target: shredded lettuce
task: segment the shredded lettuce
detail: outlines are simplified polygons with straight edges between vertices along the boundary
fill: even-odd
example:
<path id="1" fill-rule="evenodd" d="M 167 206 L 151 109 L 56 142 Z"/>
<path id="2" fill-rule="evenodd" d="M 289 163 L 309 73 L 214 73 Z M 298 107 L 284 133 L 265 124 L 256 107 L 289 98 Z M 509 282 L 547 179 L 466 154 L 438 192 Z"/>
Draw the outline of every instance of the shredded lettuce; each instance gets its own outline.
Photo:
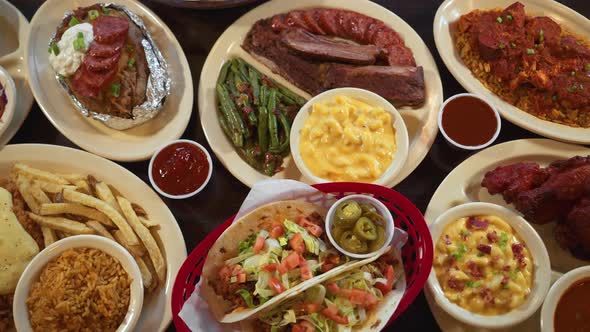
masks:
<path id="1" fill-rule="evenodd" d="M 324 301 L 326 294 L 326 289 L 323 285 L 319 284 L 317 285 L 312 287 L 305 291 L 304 296 L 304 302 L 307 303 L 322 304 Z"/>
<path id="2" fill-rule="evenodd" d="M 250 257 L 246 258 L 243 262 L 242 266 L 245 271 L 245 272 L 249 274 L 258 272 L 261 264 L 260 264 L 264 257 L 263 256 L 265 255 L 253 255 Z"/>
<path id="3" fill-rule="evenodd" d="M 286 311 L 283 316 L 283 320 L 279 323 L 279 326 L 285 326 L 289 324 L 296 323 L 297 320 L 295 312 L 293 309 L 289 309 L 291 310 L 286 310 Z"/>
<path id="4" fill-rule="evenodd" d="M 242 254 L 253 247 L 256 240 L 257 235 L 256 234 L 252 234 L 244 240 L 239 243 L 239 245 L 238 249 L 240 254 Z"/>
<path id="5" fill-rule="evenodd" d="M 278 240 L 281 247 L 283 247 L 287 245 L 288 243 L 288 239 L 285 237 L 279 237 Z"/>
<path id="6" fill-rule="evenodd" d="M 247 290 L 243 289 L 239 289 L 239 290 L 235 292 L 240 295 L 244 300 L 249 308 L 253 308 L 255 307 L 252 297 Z"/>
<path id="7" fill-rule="evenodd" d="M 260 297 L 267 298 L 274 296 L 274 291 L 270 289 L 268 285 L 268 281 L 271 275 L 270 272 L 265 271 L 261 271 L 259 274 L 259 278 L 255 286 L 254 295 L 259 295 Z"/>
<path id="8" fill-rule="evenodd" d="M 236 257 L 229 259 L 225 261 L 225 265 L 231 266 L 239 263 L 255 255 L 252 251 L 247 251 L 241 254 Z"/>

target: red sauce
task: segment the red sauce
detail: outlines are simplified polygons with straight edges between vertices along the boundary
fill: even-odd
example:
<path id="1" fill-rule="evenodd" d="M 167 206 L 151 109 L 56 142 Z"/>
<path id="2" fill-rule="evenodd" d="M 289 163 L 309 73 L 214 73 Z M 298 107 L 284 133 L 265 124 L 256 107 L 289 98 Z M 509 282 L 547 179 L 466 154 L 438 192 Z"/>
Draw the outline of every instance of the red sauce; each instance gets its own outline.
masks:
<path id="1" fill-rule="evenodd" d="M 484 144 L 492 139 L 498 127 L 498 123 L 493 110 L 488 104 L 477 98 L 469 96 L 462 96 L 452 100 L 445 105 L 442 115 L 442 126 L 447 136 L 457 143 L 467 146 L 476 146 Z"/>
<path id="2" fill-rule="evenodd" d="M 554 331 L 559 332 L 590 331 L 590 305 L 588 301 L 590 297 L 590 278 L 587 278 L 575 283 L 566 290 L 559 301 L 554 314 Z"/>
<path id="3" fill-rule="evenodd" d="M 152 169 L 152 177 L 154 181 L 161 190 L 172 195 L 181 195 L 188 194 L 195 191 L 206 181 L 209 170 L 209 166 L 205 152 L 198 147 L 189 143 L 179 142 L 168 146 L 159 152 L 154 161 Z"/>

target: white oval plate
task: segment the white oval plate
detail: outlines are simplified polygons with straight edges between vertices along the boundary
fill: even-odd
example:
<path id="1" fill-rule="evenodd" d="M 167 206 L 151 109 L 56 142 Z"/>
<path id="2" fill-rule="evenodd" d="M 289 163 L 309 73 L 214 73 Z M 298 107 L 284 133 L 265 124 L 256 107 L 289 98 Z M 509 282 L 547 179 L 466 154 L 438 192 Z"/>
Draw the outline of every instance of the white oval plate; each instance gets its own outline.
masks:
<path id="1" fill-rule="evenodd" d="M 27 81 L 27 77 L 25 72 L 24 53 L 24 47 L 29 30 L 29 23 L 19 10 L 10 3 L 5 0 L 0 0 L 0 36 L 2 36 L 0 43 L 0 66 L 4 67 L 10 75 L 14 81 L 16 89 L 16 102 L 14 114 L 10 123 L 6 129 L 0 136 L 0 147 L 8 143 L 14 136 L 22 125 L 30 111 L 33 101 L 33 95 Z"/>
<path id="2" fill-rule="evenodd" d="M 160 228 L 156 233 L 156 239 L 164 251 L 167 267 L 166 284 L 158 288 L 155 292 L 145 295 L 142 313 L 136 327 L 135 331 L 164 331 L 172 320 L 171 305 L 172 287 L 178 271 L 187 256 L 184 238 L 174 216 L 157 194 L 144 182 L 126 169 L 108 160 L 80 150 L 58 146 L 38 144 L 7 145 L 0 152 L 0 177 L 8 177 L 10 169 L 14 163 L 20 162 L 49 171 L 91 174 L 97 178 L 115 186 L 120 192 L 132 202 L 140 204 L 147 212 L 151 219 L 160 222 Z"/>
<path id="3" fill-rule="evenodd" d="M 217 118 L 215 86 L 221 67 L 226 60 L 236 57 L 241 57 L 266 75 L 275 79 L 280 83 L 307 99 L 311 96 L 291 84 L 260 63 L 241 48 L 242 41 L 254 23 L 260 19 L 297 9 L 313 7 L 330 7 L 351 10 L 381 20 L 397 31 L 414 54 L 417 65 L 423 66 L 426 86 L 426 100 L 422 107 L 415 109 L 407 107 L 398 108 L 407 126 L 409 137 L 409 154 L 403 169 L 387 186 L 393 187 L 407 177 L 421 162 L 428 152 L 438 132 L 437 121 L 437 111 L 442 103 L 443 93 L 441 79 L 434 58 L 421 38 L 408 24 L 395 14 L 383 7 L 367 0 L 302 0 L 296 1 L 274 0 L 261 5 L 241 17 L 223 33 L 212 48 L 203 67 L 199 87 L 199 111 L 202 128 L 213 151 L 225 167 L 241 182 L 251 188 L 255 182 L 269 178 L 254 169 L 241 159 L 221 129 Z M 285 178 L 306 181 L 289 155 L 284 161 L 285 170 L 274 175 L 273 178 L 281 179 Z"/>
<path id="4" fill-rule="evenodd" d="M 185 130 L 191 115 L 193 103 L 193 88 L 191 72 L 185 55 L 175 36 L 160 18 L 140 2 L 131 0 L 118 0 L 117 4 L 123 5 L 142 18 L 167 62 L 172 83 L 171 94 L 167 99 L 159 115 L 153 119 L 137 127 L 122 132 L 107 127 L 100 122 L 83 116 L 73 105 L 68 95 L 55 79 L 53 70 L 48 62 L 48 43 L 65 13 L 80 7 L 95 4 L 97 0 L 79 0 L 75 1 L 47 0 L 37 11 L 31 21 L 31 29 L 25 53 L 30 85 L 37 101 L 44 113 L 56 128 L 71 141 L 86 150 L 109 159 L 120 161 L 135 161 L 148 159 L 162 143 L 179 138 Z"/>
<path id="5" fill-rule="evenodd" d="M 467 159 L 447 175 L 432 197 L 425 214 L 426 221 L 429 225 L 442 213 L 455 206 L 470 202 L 488 202 L 507 207 L 515 212 L 519 213 L 513 206 L 504 202 L 501 195 L 490 195 L 485 188 L 481 186 L 481 182 L 486 172 L 500 166 L 520 162 L 535 162 L 545 166 L 558 159 L 568 159 L 577 155 L 585 156 L 590 155 L 590 149 L 586 147 L 562 143 L 546 139 L 522 139 L 495 145 L 476 154 Z M 578 267 L 587 265 L 589 263 L 575 258 L 568 251 L 561 248 L 555 239 L 553 229 L 556 224 L 552 222 L 544 225 L 531 224 L 543 240 L 548 251 L 553 271 L 552 278 L 554 282 L 561 274 Z M 426 295 L 430 308 L 442 330 L 456 332 L 479 331 L 474 327 L 461 323 L 450 316 L 433 302 L 432 295 L 427 289 Z M 515 332 L 540 330 L 539 315 L 540 309 L 536 314 L 522 323 L 511 328 L 498 330 Z"/>
<path id="6" fill-rule="evenodd" d="M 461 16 L 477 9 L 485 9 L 504 8 L 512 4 L 516 0 L 473 0 L 469 1 L 459 0 L 446 0 L 438 9 L 435 17 L 433 29 L 435 42 L 439 53 L 445 64 L 454 77 L 467 91 L 485 96 L 496 106 L 502 117 L 518 126 L 543 136 L 567 142 L 583 144 L 590 144 L 590 128 L 576 128 L 543 120 L 521 110 L 505 101 L 489 90 L 473 75 L 468 67 L 464 65 L 454 46 L 451 27 L 452 23 L 458 21 Z M 586 18 L 573 10 L 555 1 L 547 0 L 518 0 L 525 5 L 526 15 L 543 16 L 548 16 L 572 33 L 582 36 L 590 36 L 590 21 Z"/>

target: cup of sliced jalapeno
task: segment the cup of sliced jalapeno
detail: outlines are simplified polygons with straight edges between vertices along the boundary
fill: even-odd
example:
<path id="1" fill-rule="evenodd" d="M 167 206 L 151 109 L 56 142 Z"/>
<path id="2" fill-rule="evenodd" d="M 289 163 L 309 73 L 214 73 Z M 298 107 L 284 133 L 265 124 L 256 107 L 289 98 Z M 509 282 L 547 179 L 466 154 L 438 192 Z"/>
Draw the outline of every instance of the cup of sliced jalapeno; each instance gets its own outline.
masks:
<path id="1" fill-rule="evenodd" d="M 327 234 L 330 241 L 339 251 L 348 256 L 355 258 L 368 258 L 386 246 L 389 245 L 393 237 L 394 229 L 393 217 L 385 205 L 378 200 L 370 196 L 364 195 L 351 195 L 343 198 L 336 202 L 330 209 L 327 216 Z"/>

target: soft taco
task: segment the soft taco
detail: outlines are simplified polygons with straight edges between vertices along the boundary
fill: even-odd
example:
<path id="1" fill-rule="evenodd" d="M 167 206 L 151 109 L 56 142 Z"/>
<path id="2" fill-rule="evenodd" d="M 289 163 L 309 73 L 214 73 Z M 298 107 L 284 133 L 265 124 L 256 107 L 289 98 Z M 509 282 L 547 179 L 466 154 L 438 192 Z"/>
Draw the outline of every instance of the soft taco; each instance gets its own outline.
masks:
<path id="1" fill-rule="evenodd" d="M 373 262 L 355 268 L 340 270 L 340 274 L 315 285 L 300 293 L 285 299 L 279 304 L 258 314 L 256 318 L 241 322 L 243 331 L 250 332 L 339 332 L 380 331 L 395 311 L 403 293 L 404 284 L 400 285 L 400 292 L 396 292 L 398 276 L 403 276 L 403 269 L 398 258 L 392 252 L 383 255 Z"/>
<path id="2" fill-rule="evenodd" d="M 338 273 L 341 268 L 349 267 L 359 263 L 341 254 L 332 247 L 325 235 L 324 218 L 327 210 L 314 204 L 298 201 L 280 201 L 260 207 L 232 224 L 220 237 L 210 250 L 203 268 L 201 290 L 215 318 L 224 323 L 236 322 L 248 318 L 257 312 L 273 305 L 290 294 L 300 292 L 318 282 L 320 278 L 332 276 Z"/>

